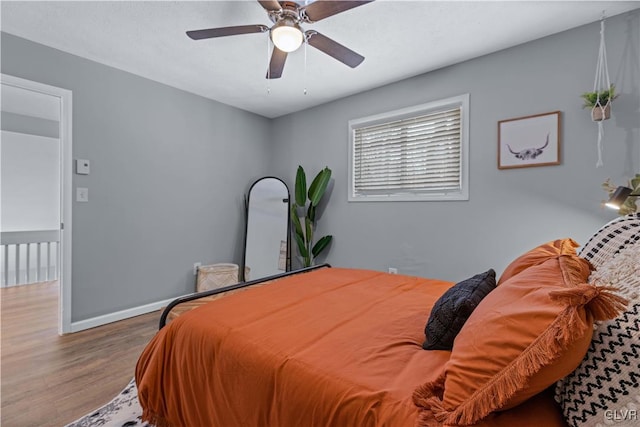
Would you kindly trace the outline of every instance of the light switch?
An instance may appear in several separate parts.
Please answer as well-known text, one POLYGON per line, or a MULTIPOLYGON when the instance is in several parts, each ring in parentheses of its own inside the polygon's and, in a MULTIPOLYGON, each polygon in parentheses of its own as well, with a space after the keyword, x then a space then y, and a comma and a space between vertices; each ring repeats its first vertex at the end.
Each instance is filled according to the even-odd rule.
POLYGON ((90 172, 90 162, 89 160, 81 159, 76 159, 76 173, 82 175, 88 175, 90 172))
POLYGON ((88 188, 77 187, 76 190, 76 201, 79 202, 88 202, 88 188))

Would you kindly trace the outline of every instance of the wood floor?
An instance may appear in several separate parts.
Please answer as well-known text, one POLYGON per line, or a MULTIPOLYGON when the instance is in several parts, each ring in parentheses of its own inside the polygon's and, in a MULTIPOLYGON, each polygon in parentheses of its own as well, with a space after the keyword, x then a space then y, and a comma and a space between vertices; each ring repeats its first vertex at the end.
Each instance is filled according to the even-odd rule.
POLYGON ((135 364, 141 351, 156 332, 160 313, 156 312, 61 337, 57 335, 58 315, 58 286, 55 282, 0 289, 1 305, 1 396, 0 424, 4 427, 25 427, 62 426, 105 404, 121 391, 134 375, 135 364))

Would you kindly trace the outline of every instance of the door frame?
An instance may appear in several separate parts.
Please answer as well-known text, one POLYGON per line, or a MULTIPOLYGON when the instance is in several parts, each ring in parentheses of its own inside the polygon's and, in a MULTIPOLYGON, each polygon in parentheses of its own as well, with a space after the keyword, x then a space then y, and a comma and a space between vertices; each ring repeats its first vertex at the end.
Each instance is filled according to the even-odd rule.
POLYGON ((60 119, 59 123, 60 155, 60 247, 57 251, 57 262, 59 274, 58 333, 61 335, 72 332, 71 325, 72 300, 71 296, 72 286, 72 193, 73 163, 72 138, 72 91, 6 74, 0 74, 1 83, 24 89, 42 93, 59 98, 60 102, 60 119))

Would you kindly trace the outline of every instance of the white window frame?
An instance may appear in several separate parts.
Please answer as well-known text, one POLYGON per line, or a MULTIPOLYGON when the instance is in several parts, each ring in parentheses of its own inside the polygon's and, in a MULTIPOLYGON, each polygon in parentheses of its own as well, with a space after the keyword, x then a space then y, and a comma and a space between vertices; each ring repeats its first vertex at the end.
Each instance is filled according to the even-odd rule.
POLYGON ((457 96, 367 117, 350 120, 348 124, 350 137, 349 146, 349 175, 348 202, 357 202, 398 201, 462 201, 469 200, 469 93, 457 96), (461 133, 460 178, 460 189, 453 192, 436 192, 412 193, 408 192, 385 195, 355 195, 354 191, 355 185, 354 169, 355 129, 415 117, 431 113, 435 113, 460 106, 461 133))

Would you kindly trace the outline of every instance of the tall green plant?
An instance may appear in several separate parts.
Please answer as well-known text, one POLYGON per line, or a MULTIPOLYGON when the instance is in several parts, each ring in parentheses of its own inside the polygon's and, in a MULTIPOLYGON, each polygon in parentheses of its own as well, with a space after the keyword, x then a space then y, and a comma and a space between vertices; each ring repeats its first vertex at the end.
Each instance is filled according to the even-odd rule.
POLYGON ((330 180, 332 171, 327 167, 320 171, 313 180, 307 191, 307 184, 305 171, 302 166, 299 166, 296 173, 295 190, 295 200, 291 207, 291 215, 294 228, 294 236, 304 268, 313 265, 314 260, 329 244, 332 240, 332 235, 327 235, 317 240, 315 244, 313 244, 316 219, 316 210, 325 193, 330 180), (301 220, 299 213, 303 209, 305 213, 301 220))

